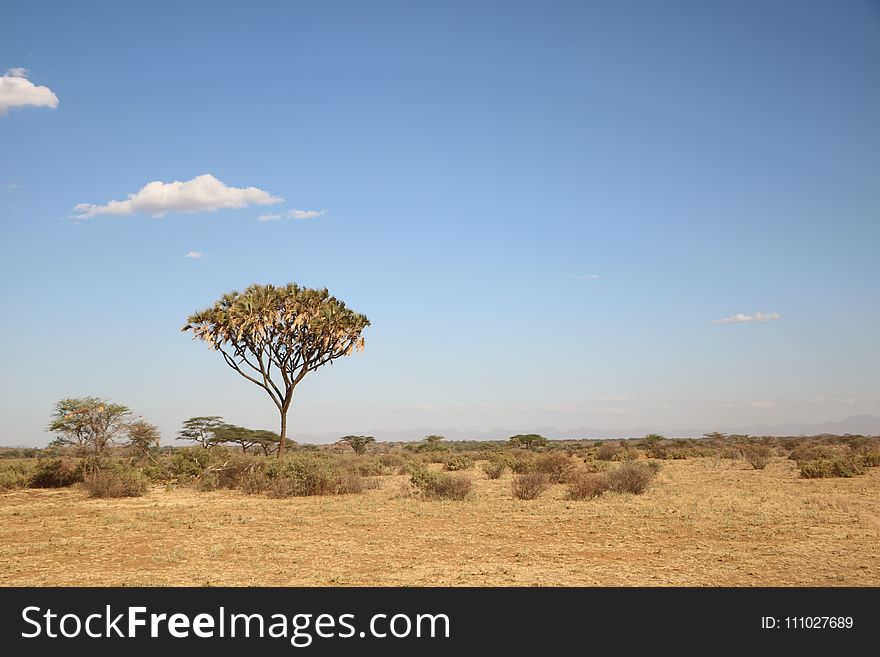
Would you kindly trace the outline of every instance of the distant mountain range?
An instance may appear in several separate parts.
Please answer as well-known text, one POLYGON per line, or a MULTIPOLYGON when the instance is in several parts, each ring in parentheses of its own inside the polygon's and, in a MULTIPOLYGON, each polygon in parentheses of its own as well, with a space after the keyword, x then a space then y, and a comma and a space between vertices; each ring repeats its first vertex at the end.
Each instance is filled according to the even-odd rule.
MULTIPOLYGON (((417 441, 431 434, 441 435, 450 440, 505 440, 518 433, 537 433, 553 439, 639 438, 649 433, 660 433, 671 438, 677 437, 686 438, 701 437, 705 432, 718 431, 729 434, 743 434, 757 436, 790 436, 828 434, 847 434, 880 435, 880 417, 872 415, 847 416, 844 420, 814 424, 794 423, 771 425, 755 425, 735 427, 707 427, 699 429, 675 429, 651 427, 642 427, 629 430, 611 430, 588 427, 566 430, 561 430, 551 427, 540 427, 528 429, 501 429, 483 432, 421 427, 405 430, 379 430, 361 433, 374 436, 378 442, 404 442, 417 441)), ((298 442, 305 443, 332 443, 339 439, 341 433, 323 434, 298 434, 291 437, 298 442)))

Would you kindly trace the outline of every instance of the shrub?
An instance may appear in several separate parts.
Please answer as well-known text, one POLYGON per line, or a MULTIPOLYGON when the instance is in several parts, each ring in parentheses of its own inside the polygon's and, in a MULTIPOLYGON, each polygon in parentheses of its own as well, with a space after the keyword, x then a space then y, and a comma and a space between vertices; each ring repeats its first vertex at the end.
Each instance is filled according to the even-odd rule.
POLYGON ((266 467, 265 474, 269 482, 268 491, 271 496, 280 497, 342 494, 363 492, 364 488, 363 480, 359 473, 353 469, 343 467, 331 458, 319 453, 308 453, 300 452, 282 460, 274 460, 266 467))
POLYGON ((613 460, 624 462, 634 461, 638 459, 638 450, 627 447, 625 447, 620 450, 614 455, 613 460))
POLYGON ((637 494, 641 494, 645 492, 653 478, 653 474, 650 469, 642 465, 633 463, 626 463, 615 469, 607 472, 604 476, 607 478, 609 490, 616 492, 637 494))
POLYGON ((844 458, 837 458, 835 459, 819 459, 808 461, 803 461, 798 464, 801 478, 811 479, 814 478, 831 478, 835 477, 848 478, 863 472, 854 461, 844 458))
POLYGON ((759 470, 763 470, 770 461, 771 451, 769 447, 764 445, 752 445, 743 449, 743 458, 751 465, 753 469, 759 470))
POLYGON ((452 472, 455 471, 467 470, 473 466, 473 461, 471 457, 463 454, 457 454, 445 458, 443 462, 444 466, 444 470, 452 472))
POLYGON ((521 474, 514 477, 512 484, 512 489, 513 495, 516 499, 527 500, 533 500, 540 496, 550 485, 550 479, 547 474, 539 472, 529 472, 531 473, 521 474))
POLYGON ((5 464, 0 470, 0 491, 4 491, 27 487, 31 483, 32 475, 31 468, 21 464, 5 464))
POLYGON ((560 452, 550 452, 536 457, 531 464, 531 470, 537 473, 544 474, 553 482, 560 483, 564 482, 569 473, 573 470, 574 464, 567 454, 560 452))
POLYGON ((239 483, 239 488, 246 494, 259 494, 265 492, 268 486, 268 480, 263 472, 249 472, 242 477, 239 483))
POLYGON ((868 468, 875 467, 880 467, 880 451, 869 451, 862 454, 860 459, 860 463, 862 467, 868 468))
POLYGON ((41 460, 31 478, 30 486, 37 488, 54 488, 70 486, 83 480, 82 468, 72 459, 62 457, 57 459, 41 460))
POLYGON ((533 454, 519 450, 510 453, 508 457, 508 464, 512 471, 517 474, 523 474, 532 471, 532 465, 535 458, 533 454))
POLYGON ((602 443, 598 448, 595 457, 597 460, 606 461, 611 461, 620 449, 620 447, 611 443, 602 443))
POLYGON ((652 460, 653 461, 646 461, 645 465, 652 473, 656 475, 662 468, 661 462, 652 460))
POLYGON ((86 475, 83 480, 83 486, 88 493, 89 497, 98 498, 111 498, 134 497, 143 495, 147 489, 147 480, 140 472, 132 468, 113 468, 105 470, 97 470, 86 475))
POLYGON ((150 464, 141 468, 141 472, 150 482, 159 482, 167 480, 170 475, 169 471, 164 466, 155 464, 150 464))
POLYGON ((493 459, 486 462, 482 463, 481 468, 489 479, 495 480, 500 478, 508 467, 502 459, 493 459))
POLYGON ((170 472, 179 478, 190 479, 199 476, 209 463, 210 457, 208 450, 200 447, 176 449, 169 466, 170 472))
POLYGON ((390 469, 399 468, 403 466, 406 460, 401 454, 394 452, 379 454, 377 458, 382 465, 390 469))
POLYGON ((655 443, 648 446, 646 450, 646 455, 650 458, 664 460, 668 459, 668 450, 667 446, 661 443, 655 443))
POLYGON ((440 499, 463 500, 470 494, 472 487, 472 481, 468 476, 432 472, 423 469, 414 471, 411 477, 411 483, 419 489, 429 498, 440 499))
POLYGON ((216 471, 206 470, 197 478, 195 486, 196 490, 203 492, 208 492, 220 489, 219 478, 216 471))
POLYGON ((584 472, 578 472, 570 478, 567 486, 566 499, 579 501, 596 498, 610 489, 608 479, 605 474, 596 474, 584 472))

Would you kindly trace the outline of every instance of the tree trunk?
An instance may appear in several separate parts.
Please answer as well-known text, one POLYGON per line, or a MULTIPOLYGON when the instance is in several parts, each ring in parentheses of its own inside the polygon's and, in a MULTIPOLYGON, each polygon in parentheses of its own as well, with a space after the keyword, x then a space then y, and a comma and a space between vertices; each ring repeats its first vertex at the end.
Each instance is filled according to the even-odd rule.
POLYGON ((287 406, 281 412, 281 418, 280 437, 278 449, 277 454, 277 458, 280 459, 283 457, 286 436, 287 424, 287 406))

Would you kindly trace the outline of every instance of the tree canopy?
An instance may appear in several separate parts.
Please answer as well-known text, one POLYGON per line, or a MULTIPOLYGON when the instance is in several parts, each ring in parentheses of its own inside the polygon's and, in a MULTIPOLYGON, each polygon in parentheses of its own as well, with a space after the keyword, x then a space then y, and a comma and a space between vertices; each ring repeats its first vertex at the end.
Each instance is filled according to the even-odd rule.
POLYGON ((291 283, 282 287, 253 284, 241 292, 234 291, 224 295, 211 307, 190 316, 182 330, 207 343, 210 348, 219 351, 227 365, 249 381, 262 388, 270 397, 280 413, 279 458, 283 453, 287 429, 287 415, 295 388, 308 373, 364 347, 362 331, 371 324, 366 316, 348 309, 343 302, 330 295, 327 289, 310 289, 291 283))
POLYGON ((548 439, 538 434, 519 434, 511 437, 509 440, 511 444, 527 449, 530 449, 543 446, 548 442, 548 439))
POLYGON ((366 453, 369 444, 375 442, 374 437, 370 436, 349 435, 340 439, 341 442, 345 442, 353 449, 355 453, 360 455, 366 453))
POLYGON ((213 445, 214 437, 214 431, 224 424, 222 417, 218 416, 199 416, 190 418, 183 423, 183 427, 179 433, 177 440, 187 440, 199 443, 203 447, 207 449, 213 445))
POLYGON ((59 435, 52 443, 58 445, 68 445, 76 447, 84 454, 90 451, 97 456, 122 433, 126 430, 130 414, 130 408, 96 397, 64 399, 56 403, 48 430, 59 435))

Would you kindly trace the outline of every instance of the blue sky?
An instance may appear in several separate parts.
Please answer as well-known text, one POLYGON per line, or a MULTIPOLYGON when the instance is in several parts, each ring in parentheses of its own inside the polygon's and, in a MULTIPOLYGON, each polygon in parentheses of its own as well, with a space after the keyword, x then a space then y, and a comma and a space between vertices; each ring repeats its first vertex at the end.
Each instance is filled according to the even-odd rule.
POLYGON ((275 429, 277 414, 266 394, 228 369, 217 356, 179 331, 187 315, 253 282, 323 286, 371 319, 364 352, 307 377, 296 393, 290 420, 292 435, 447 427, 477 431, 547 427, 697 427, 824 421, 880 412, 878 327, 880 268, 880 6, 875 2, 451 2, 53 3, 12 1, 0 6, 0 65, 7 96, 0 94, 0 201, 4 366, 4 444, 43 444, 53 402, 67 396, 106 395, 159 424, 166 443, 191 415, 218 414, 237 424, 275 429), (220 190, 243 207, 159 214, 146 196, 114 213, 77 219, 76 205, 124 201, 151 182, 190 181, 207 173, 232 190, 220 190), (301 220, 286 216, 296 210, 325 214, 301 220))

